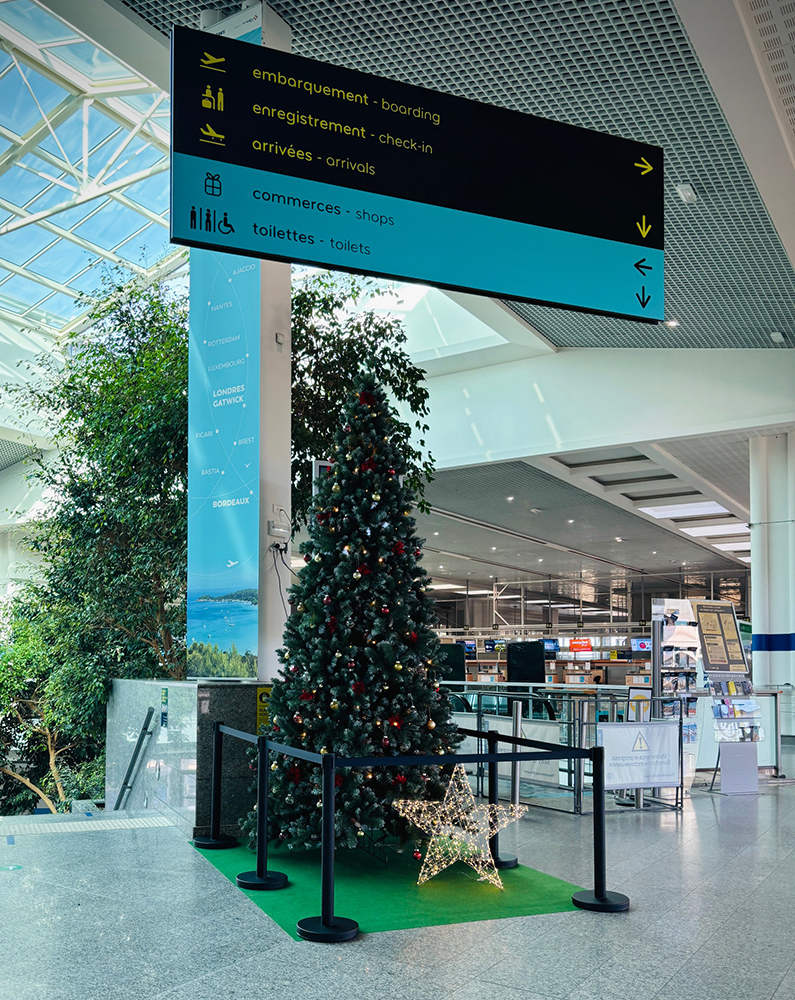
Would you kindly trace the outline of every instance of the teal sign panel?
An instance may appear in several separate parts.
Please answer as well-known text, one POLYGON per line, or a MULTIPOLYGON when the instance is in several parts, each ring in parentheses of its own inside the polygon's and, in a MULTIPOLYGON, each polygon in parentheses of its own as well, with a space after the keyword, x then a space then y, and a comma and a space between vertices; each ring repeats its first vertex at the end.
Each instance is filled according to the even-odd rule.
POLYGON ((299 262, 648 321, 664 319, 663 152, 657 147, 388 80, 185 28, 175 28, 172 40, 172 174, 171 234, 173 242, 259 257, 299 262))

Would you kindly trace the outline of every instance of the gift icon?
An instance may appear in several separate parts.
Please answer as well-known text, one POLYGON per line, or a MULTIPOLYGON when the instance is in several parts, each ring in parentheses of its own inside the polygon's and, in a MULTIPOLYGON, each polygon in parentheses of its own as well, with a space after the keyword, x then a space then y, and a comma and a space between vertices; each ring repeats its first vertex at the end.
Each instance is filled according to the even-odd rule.
POLYGON ((212 174, 207 171, 204 183, 204 190, 207 195, 216 196, 220 196, 222 192, 220 174, 212 174))

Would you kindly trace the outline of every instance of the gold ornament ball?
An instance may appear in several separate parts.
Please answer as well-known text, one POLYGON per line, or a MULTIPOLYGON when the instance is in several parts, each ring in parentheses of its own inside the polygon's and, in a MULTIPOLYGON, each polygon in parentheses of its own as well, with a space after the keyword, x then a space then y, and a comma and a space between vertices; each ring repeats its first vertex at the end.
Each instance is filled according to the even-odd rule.
POLYGON ((332 486, 332 492, 334 493, 338 493, 341 491, 341 487, 338 483, 334 483, 332 486))
POLYGON ((362 837, 365 835, 364 831, 362 830, 358 830, 357 832, 357 836, 362 837))
POLYGON ((433 719, 429 719, 427 723, 427 729, 432 730, 436 727, 436 723, 433 719))
POLYGON ((319 751, 321 755, 324 755, 328 753, 327 749, 324 745, 322 748, 321 746, 320 751, 319 751))
POLYGON ((341 658, 343 654, 339 651, 336 651, 334 655, 336 659, 337 659, 341 658))
POLYGON ((305 609, 305 605, 302 603, 298 605, 298 610, 299 612, 303 612, 305 609))
POLYGON ((375 502, 380 501, 381 497, 382 496, 378 493, 374 493, 372 494, 372 498, 375 502))
POLYGON ((339 708, 339 702, 335 700, 330 703, 330 709, 335 710, 339 708))
POLYGON ((313 557, 315 562, 320 562, 322 557, 321 556, 319 553, 313 557))
POLYGON ((346 454, 346 460, 350 461, 353 457, 352 452, 351 454, 350 452, 346 454))
POLYGON ((353 578, 358 581, 361 577, 361 573, 357 571, 353 573, 353 578))
POLYGON ((274 761, 271 765, 271 770, 274 771, 278 770, 278 764, 275 762, 274 761))
POLYGON ((402 663, 398 662, 397 661, 394 665, 394 669, 397 671, 402 671, 403 667, 402 663))

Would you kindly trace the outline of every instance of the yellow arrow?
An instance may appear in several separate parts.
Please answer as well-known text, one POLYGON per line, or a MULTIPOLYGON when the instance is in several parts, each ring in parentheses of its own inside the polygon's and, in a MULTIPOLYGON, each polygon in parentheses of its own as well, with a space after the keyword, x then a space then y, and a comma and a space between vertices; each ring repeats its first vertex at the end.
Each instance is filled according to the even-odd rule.
POLYGON ((644 215, 642 219, 642 224, 638 221, 636 224, 643 238, 646 238, 652 227, 651 224, 647 225, 645 215, 644 215))
POLYGON ((641 162, 633 164, 637 167, 641 169, 641 174, 644 175, 653 170, 653 166, 649 164, 645 157, 641 157, 641 162))

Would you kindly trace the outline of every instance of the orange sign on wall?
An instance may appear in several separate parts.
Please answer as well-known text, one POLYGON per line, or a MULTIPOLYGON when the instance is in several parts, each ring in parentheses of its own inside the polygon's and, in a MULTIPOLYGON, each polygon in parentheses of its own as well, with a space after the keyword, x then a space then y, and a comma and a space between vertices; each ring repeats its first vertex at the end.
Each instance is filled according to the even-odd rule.
POLYGON ((575 652, 592 652, 592 646, 589 638, 572 638, 570 641, 570 651, 575 652))

